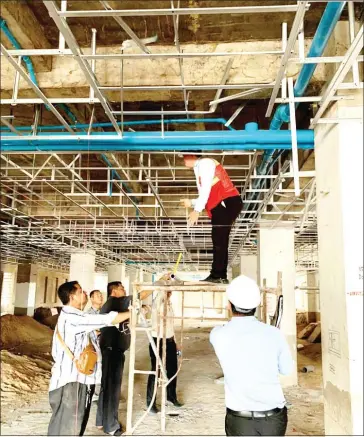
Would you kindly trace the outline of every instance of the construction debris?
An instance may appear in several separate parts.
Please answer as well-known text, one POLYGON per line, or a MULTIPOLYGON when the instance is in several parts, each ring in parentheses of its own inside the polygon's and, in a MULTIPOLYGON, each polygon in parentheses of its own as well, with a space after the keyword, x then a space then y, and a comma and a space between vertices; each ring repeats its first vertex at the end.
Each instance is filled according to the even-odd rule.
POLYGON ((320 341, 321 337, 321 326, 320 321, 315 328, 312 333, 309 337, 308 340, 310 343, 314 343, 320 341))
POLYGON ((297 338, 299 339, 303 339, 308 337, 314 330, 317 327, 318 323, 311 323, 308 325, 302 330, 298 333, 297 338))

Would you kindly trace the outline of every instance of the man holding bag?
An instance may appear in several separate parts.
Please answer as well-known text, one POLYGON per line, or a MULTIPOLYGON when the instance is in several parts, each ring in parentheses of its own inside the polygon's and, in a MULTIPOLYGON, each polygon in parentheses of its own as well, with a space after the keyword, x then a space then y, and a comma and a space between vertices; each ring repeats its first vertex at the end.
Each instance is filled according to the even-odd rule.
POLYGON ((95 384, 100 384, 101 378, 101 354, 96 335, 94 331, 106 326, 117 325, 129 319, 129 311, 121 313, 113 311, 106 314, 93 315, 82 312, 87 302, 87 296, 77 281, 63 283, 58 290, 58 295, 64 306, 59 316, 52 343, 52 354, 54 362, 49 390, 49 398, 52 411, 52 415, 48 429, 48 435, 66 435, 70 436, 83 435, 88 421, 92 398, 95 388, 95 384))

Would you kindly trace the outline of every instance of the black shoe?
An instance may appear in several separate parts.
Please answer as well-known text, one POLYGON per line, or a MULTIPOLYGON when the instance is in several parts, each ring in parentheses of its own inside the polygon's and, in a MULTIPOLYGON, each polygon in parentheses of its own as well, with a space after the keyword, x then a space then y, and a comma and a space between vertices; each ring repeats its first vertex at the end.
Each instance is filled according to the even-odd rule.
MULTIPOLYGON (((159 412, 159 410, 155 404, 151 407, 151 408, 149 412, 151 414, 158 414, 159 412)), ((149 406, 146 407, 149 408, 149 406)))
POLYGON ((121 436, 123 433, 121 425, 118 429, 113 432, 105 433, 112 436, 121 436))
POLYGON ((171 402, 174 406, 179 408, 183 406, 183 404, 181 403, 176 399, 172 400, 169 400, 169 402, 171 402))
POLYGON ((229 284, 229 281, 227 279, 212 277, 214 276, 210 275, 208 277, 201 281, 205 282, 221 284, 229 284))

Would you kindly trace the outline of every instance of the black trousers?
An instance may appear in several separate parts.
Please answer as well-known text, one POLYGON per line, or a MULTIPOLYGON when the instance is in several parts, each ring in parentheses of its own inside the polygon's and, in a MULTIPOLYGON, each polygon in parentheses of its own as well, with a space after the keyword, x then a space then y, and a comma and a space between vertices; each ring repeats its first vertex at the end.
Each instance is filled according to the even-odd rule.
POLYGON ((279 413, 265 418, 247 418, 236 416, 227 411, 225 422, 225 430, 227 436, 254 436, 258 435, 263 436, 284 436, 286 431, 288 419, 287 414, 287 409, 285 406, 279 413))
POLYGON ((120 428, 120 424, 118 416, 118 410, 121 392, 122 376, 125 359, 124 351, 117 348, 106 348, 102 350, 102 373, 101 386, 97 409, 96 422, 96 426, 102 426, 105 433, 114 432, 120 428))
POLYGON ((225 208, 222 203, 221 203, 211 210, 212 235, 213 251, 213 260, 211 274, 214 278, 219 278, 226 279, 227 277, 228 254, 229 238, 232 227, 236 219, 239 215, 242 209, 243 204, 240 196, 234 196, 224 200, 225 208))
MULTIPOLYGON (((177 347, 173 337, 167 340, 166 345, 166 370, 168 379, 172 378, 176 373, 178 369, 177 352, 177 347)), ((174 402, 177 398, 176 389, 177 383, 177 377, 167 385, 167 400, 174 402)), ((147 390, 147 405, 149 406, 152 400, 153 394, 154 393, 155 375, 149 375, 148 379, 147 390)), ((153 350, 150 344, 149 346, 149 350, 151 361, 151 370, 154 371, 156 370, 156 358, 153 350)), ((162 340, 160 340, 159 350, 159 354, 162 359, 163 349, 162 340)), ((155 345, 157 341, 156 338, 153 338, 155 345)))
POLYGON ((95 386, 82 384, 78 382, 72 382, 55 390, 49 392, 49 400, 52 410, 52 414, 48 429, 48 436, 82 436, 85 432, 90 412, 92 397, 94 392, 95 386))

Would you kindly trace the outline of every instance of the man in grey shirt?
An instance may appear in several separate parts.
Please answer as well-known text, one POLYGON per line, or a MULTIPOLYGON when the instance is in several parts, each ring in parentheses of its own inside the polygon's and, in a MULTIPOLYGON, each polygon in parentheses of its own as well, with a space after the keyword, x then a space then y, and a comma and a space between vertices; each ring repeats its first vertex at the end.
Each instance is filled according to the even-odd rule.
POLYGON ((279 374, 286 375, 291 373, 293 369, 293 361, 288 345, 282 332, 277 328, 258 321, 255 316, 256 309, 260 304, 260 290, 255 281, 242 275, 234 279, 228 287, 226 292, 232 317, 231 321, 223 326, 216 327, 211 331, 210 339, 221 365, 224 375, 226 412, 225 427, 226 435, 242 436, 265 435, 285 435, 287 424, 287 412, 286 403, 279 379, 279 374))

